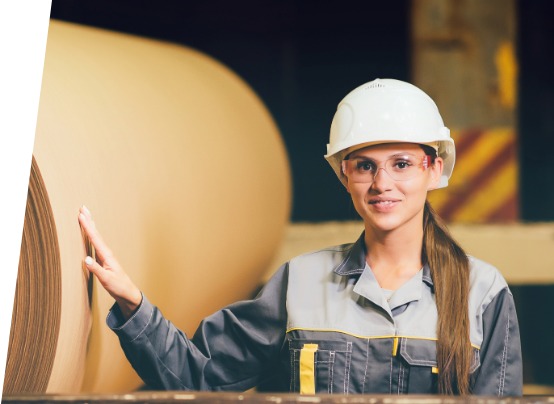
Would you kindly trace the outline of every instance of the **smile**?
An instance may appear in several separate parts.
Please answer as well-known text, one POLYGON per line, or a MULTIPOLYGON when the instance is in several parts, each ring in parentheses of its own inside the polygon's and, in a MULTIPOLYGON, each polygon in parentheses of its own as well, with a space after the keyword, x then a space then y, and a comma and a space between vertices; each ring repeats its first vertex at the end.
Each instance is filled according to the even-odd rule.
POLYGON ((390 205, 399 201, 394 200, 372 200, 368 202, 370 203, 368 204, 377 205, 375 204, 386 205, 390 205))
POLYGON ((372 210, 376 211, 374 212, 386 213, 390 212, 396 209, 397 205, 401 202, 398 200, 388 200, 390 199, 382 200, 378 199, 374 199, 369 201, 368 200, 368 205, 370 205, 372 210))

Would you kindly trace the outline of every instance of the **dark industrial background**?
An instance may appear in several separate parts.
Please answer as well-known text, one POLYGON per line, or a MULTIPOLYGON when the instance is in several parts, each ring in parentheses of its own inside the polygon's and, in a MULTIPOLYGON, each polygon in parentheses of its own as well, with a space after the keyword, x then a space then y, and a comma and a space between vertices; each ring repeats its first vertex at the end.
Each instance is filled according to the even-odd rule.
MULTIPOLYGON (((344 95, 356 86, 377 77, 389 77, 410 81, 410 0, 390 0, 383 2, 344 0, 340 2, 308 0, 208 0, 200 1, 178 0, 142 1, 120 0, 53 0, 51 17, 58 19, 180 43, 205 52, 231 68, 250 84, 267 105, 279 126, 289 154, 293 176, 293 199, 292 221, 316 221, 357 219, 349 201, 323 159, 330 123, 337 104, 344 95)), ((517 46, 519 69, 518 131, 520 151, 520 216, 522 220, 537 221, 554 220, 554 186, 554 160, 543 155, 554 145, 554 57, 554 29, 550 18, 554 12, 554 1, 520 0, 517 4, 517 46)))
MULTIPOLYGON (((369 1, 350 0, 334 1, 299 0, 197 0, 160 0, 155 2, 140 0, 52 0, 52 18, 179 43, 204 52, 231 68, 251 86, 266 104, 279 126, 289 155, 293 178, 293 204, 291 220, 295 222, 309 222, 358 219, 349 198, 324 160, 330 123, 337 104, 349 91, 361 84, 377 77, 410 80, 412 55, 410 21, 412 2, 407 0, 369 1)), ((521 221, 554 221, 554 159, 549 156, 554 144, 554 25, 551 20, 554 13, 554 1, 518 0, 516 6, 518 76, 517 125, 519 160, 519 217, 521 221)), ((525 379, 527 383, 554 384, 554 350, 543 350, 554 337, 553 285, 512 287, 518 306, 525 360, 525 379)))

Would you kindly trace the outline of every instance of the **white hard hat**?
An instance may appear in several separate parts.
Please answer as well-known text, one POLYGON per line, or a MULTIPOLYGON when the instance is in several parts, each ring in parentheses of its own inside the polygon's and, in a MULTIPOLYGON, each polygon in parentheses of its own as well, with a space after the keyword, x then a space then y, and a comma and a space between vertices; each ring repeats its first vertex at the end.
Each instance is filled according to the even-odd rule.
POLYGON ((331 125, 330 138, 325 157, 343 184, 347 184, 341 170, 341 162, 347 154, 355 150, 375 144, 399 142, 426 144, 437 149, 437 153, 444 161, 444 167, 438 188, 447 187, 455 162, 455 147, 448 128, 444 124, 435 102, 424 92, 412 84, 394 79, 377 79, 360 86, 349 93, 339 104, 331 125))

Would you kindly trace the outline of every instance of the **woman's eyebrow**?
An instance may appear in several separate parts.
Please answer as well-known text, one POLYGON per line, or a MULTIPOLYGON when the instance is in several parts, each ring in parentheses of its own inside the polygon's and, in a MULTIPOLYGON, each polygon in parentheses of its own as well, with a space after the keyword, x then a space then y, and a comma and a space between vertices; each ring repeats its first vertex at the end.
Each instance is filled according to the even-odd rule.
POLYGON ((402 157, 407 156, 416 157, 416 155, 412 153, 408 152, 399 152, 401 153, 396 153, 392 155, 391 154, 388 158, 398 157, 402 157))
POLYGON ((377 159, 373 157, 370 157, 362 155, 356 155, 352 157, 349 158, 351 159, 359 159, 375 161, 383 161, 392 158, 396 158, 408 156, 414 157, 418 157, 414 154, 409 152, 398 152, 400 153, 395 153, 388 156, 382 159, 377 159))

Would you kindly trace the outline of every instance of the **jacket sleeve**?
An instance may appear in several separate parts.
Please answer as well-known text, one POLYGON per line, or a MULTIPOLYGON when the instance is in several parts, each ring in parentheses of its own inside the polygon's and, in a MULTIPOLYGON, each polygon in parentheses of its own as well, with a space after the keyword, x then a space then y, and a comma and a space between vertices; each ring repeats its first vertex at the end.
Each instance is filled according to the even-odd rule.
POLYGON ((284 264, 254 299, 235 303, 204 319, 191 340, 164 317, 161 312, 144 297, 140 307, 129 320, 123 323, 116 304, 108 315, 107 324, 118 336, 122 347, 128 360, 149 388, 157 389, 176 390, 243 391, 253 387, 263 380, 270 372, 271 365, 277 361, 286 330, 286 298, 288 266, 284 264))
POLYGON ((513 297, 508 288, 504 288, 495 296, 483 313, 483 341, 480 351, 480 357, 481 365, 474 374, 473 387, 473 394, 493 396, 521 396, 523 379, 522 372, 522 361, 519 328, 513 297))

